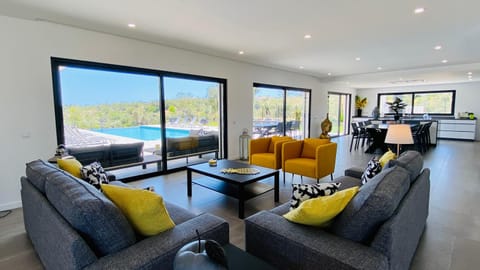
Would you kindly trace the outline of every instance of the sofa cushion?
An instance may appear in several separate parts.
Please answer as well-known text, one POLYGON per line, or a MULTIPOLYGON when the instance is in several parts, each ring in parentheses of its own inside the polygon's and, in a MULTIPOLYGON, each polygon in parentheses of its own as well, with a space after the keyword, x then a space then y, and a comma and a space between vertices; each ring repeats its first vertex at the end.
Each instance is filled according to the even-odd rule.
POLYGON ((135 231, 144 236, 152 236, 173 228, 175 225, 171 219, 161 196, 153 192, 147 190, 128 187, 122 187, 108 184, 106 185, 102 185, 102 189, 105 195, 117 205, 133 227, 135 231))
POLYGON ((104 256, 118 251, 135 243, 136 239, 135 234, 128 222, 119 209, 99 191, 84 181, 74 177, 64 171, 59 172, 48 176, 45 187, 47 197, 50 202, 72 227, 76 229, 84 238, 98 256, 104 256))
POLYGON ((401 167, 397 166, 383 171, 361 187, 359 193, 351 200, 342 213, 338 215, 331 227, 332 232, 341 237, 366 244, 370 241, 379 226, 393 214, 400 202, 408 191, 410 186, 409 173, 401 167))
POLYGON ((82 167, 81 170, 81 178, 93 186, 97 189, 100 189, 100 184, 108 184, 109 180, 107 175, 105 171, 99 162, 94 162, 90 164, 82 167))
POLYGON ((324 226, 343 210, 348 203, 355 195, 358 191, 359 187, 353 187, 348 189, 337 192, 335 194, 328 196, 322 196, 305 201, 297 208, 292 210, 283 216, 287 219, 292 222, 307 225, 324 227, 324 226))
POLYGON ((410 151, 403 152, 396 160, 392 160, 388 162, 386 167, 393 167, 397 165, 402 167, 406 169, 409 173, 410 177, 410 181, 413 182, 417 177, 420 173, 423 167, 423 158, 419 152, 417 151, 410 151))
POLYGON ((393 153, 390 149, 382 155, 378 160, 382 168, 391 160, 393 160, 397 158, 395 153, 393 153))
POLYGON ((300 206, 301 203, 305 201, 310 199, 315 198, 322 196, 328 196, 334 194, 338 189, 341 184, 339 183, 319 183, 317 184, 292 184, 292 194, 290 206, 290 210, 294 209, 300 206))
POLYGON ((364 172, 361 177, 362 184, 364 184, 368 182, 370 180, 376 175, 382 171, 382 167, 379 161, 374 158, 372 158, 367 164, 367 166, 364 171, 364 172))
POLYGON ((35 160, 30 162, 26 164, 26 175, 29 180, 40 192, 45 193, 45 186, 46 176, 55 172, 59 172, 59 169, 53 165, 49 163, 39 159, 40 160, 35 160))
POLYGON ((65 171, 78 178, 82 178, 82 173, 81 171, 82 167, 82 163, 75 159, 58 159, 57 162, 59 168, 65 171))

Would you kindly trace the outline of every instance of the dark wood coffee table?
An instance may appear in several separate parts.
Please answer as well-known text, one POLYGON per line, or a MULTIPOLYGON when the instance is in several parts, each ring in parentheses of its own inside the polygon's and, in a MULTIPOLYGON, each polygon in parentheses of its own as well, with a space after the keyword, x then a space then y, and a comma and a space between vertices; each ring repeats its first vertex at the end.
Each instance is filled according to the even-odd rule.
POLYGON ((279 171, 229 160, 217 160, 217 166, 213 167, 206 163, 189 166, 187 168, 187 194, 190 198, 192 195, 192 183, 193 183, 218 192, 238 199, 238 217, 242 219, 244 218, 244 205, 245 201, 274 189, 274 201, 279 202, 279 171), (228 168, 248 168, 257 168, 261 173, 251 175, 231 174, 222 173, 221 170, 228 168), (274 187, 271 186, 257 181, 274 176, 274 187), (192 172, 207 176, 192 181, 192 172))

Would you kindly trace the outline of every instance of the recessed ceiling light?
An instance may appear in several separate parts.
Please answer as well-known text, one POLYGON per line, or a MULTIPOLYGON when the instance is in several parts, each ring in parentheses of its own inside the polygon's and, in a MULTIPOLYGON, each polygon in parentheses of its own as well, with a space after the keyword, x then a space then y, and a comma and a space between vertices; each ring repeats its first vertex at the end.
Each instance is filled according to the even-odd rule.
POLYGON ((447 63, 449 61, 445 59, 440 62, 444 63, 447 63))
POLYGON ((441 50, 442 48, 442 46, 440 45, 438 45, 433 48, 436 50, 441 50))
POLYGON ((472 75, 469 75, 468 78, 471 79, 472 77, 472 75))
POLYGON ((474 74, 471 72, 466 73, 469 75, 470 75, 474 74))
POLYGON ((305 34, 304 37, 304 39, 309 39, 313 37, 309 34, 305 34))
POLYGON ((356 61, 360 61, 362 59, 360 57, 356 57, 355 59, 356 61))
POLYGON ((299 66, 299 69, 304 69, 304 66, 299 66))
POLYGON ((471 81, 474 79, 470 78, 468 79, 471 81))
POLYGON ((378 68, 377 66, 377 70, 382 70, 383 68, 379 66, 378 68))
POLYGON ((242 55, 246 52, 243 51, 239 51, 238 54, 242 55))
POLYGON ((127 25, 129 28, 135 28, 136 26, 136 24, 130 23, 127 25))
POLYGON ((414 11, 415 14, 420 14, 424 12, 425 10, 425 8, 421 7, 417 7, 419 8, 415 8, 414 11))
POLYGON ((333 74, 330 72, 326 74, 329 76, 331 76, 333 74))

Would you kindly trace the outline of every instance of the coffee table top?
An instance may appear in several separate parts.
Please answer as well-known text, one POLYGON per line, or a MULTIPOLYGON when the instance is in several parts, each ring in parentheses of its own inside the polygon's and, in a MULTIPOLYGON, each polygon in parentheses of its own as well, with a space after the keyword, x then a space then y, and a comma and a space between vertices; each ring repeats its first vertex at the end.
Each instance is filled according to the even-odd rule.
POLYGON ((222 179, 231 182, 244 183, 255 182, 259 178, 264 178, 269 175, 273 176, 279 171, 268 168, 256 166, 241 162, 228 160, 217 160, 217 166, 211 166, 207 163, 205 163, 189 166, 186 169, 219 179, 222 179), (231 174, 223 173, 222 170, 229 168, 255 168, 260 172, 257 174, 231 174))

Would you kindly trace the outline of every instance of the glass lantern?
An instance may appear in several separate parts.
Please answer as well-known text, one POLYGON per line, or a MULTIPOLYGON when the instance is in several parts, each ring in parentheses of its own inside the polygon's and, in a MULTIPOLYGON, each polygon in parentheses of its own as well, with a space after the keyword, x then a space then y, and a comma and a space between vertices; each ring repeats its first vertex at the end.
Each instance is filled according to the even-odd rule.
POLYGON ((250 136, 248 133, 248 129, 244 129, 242 133, 239 137, 239 148, 240 160, 248 160, 249 158, 249 146, 250 136))

